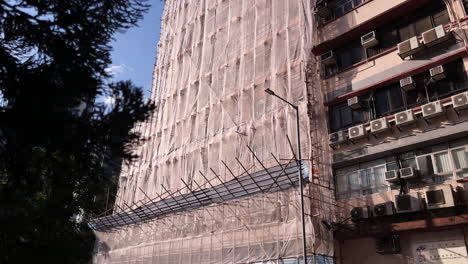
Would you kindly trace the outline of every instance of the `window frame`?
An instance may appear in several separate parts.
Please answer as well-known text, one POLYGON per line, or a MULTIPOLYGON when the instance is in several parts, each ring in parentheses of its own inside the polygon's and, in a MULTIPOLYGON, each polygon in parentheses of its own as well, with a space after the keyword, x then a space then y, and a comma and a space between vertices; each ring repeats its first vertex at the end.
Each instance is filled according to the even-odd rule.
POLYGON ((390 190, 390 184, 386 181, 382 184, 377 184, 376 177, 375 177, 377 169, 383 169, 383 175, 387 170, 387 163, 383 163, 376 165, 357 169, 348 171, 341 175, 336 175, 336 193, 337 199, 346 199, 352 197, 369 195, 381 192, 390 190), (363 186, 362 176, 361 172, 371 169, 370 177, 370 181, 369 185, 363 186), (356 175, 357 183, 356 185, 360 187, 355 189, 352 188, 351 179, 351 175, 356 175), (343 191, 338 191, 339 187, 338 186, 339 182, 343 182, 343 179, 345 179, 347 188, 343 191), (338 180, 339 177, 342 180, 338 180))
POLYGON ((336 0, 329 3, 333 6, 332 9, 332 19, 329 20, 332 21, 337 19, 351 12, 357 8, 368 2, 373 1, 371 0, 336 0), (335 10, 336 10, 340 7, 344 6, 344 4, 339 5, 335 4, 338 2, 350 2, 352 3, 352 7, 349 9, 345 11, 343 9, 343 12, 338 15, 337 14, 335 10), (360 1, 360 3, 356 4, 357 1, 360 1))
POLYGON ((468 176, 458 177, 459 173, 462 173, 468 171, 468 166, 464 168, 457 169, 455 165, 456 165, 454 156, 453 151, 462 149, 465 150, 465 156, 468 164, 468 158, 467 153, 468 144, 463 146, 453 147, 449 147, 446 149, 425 154, 421 155, 417 155, 416 158, 417 169, 421 172, 421 165, 419 159, 429 156, 431 157, 431 162, 434 169, 434 175, 420 175, 423 177, 431 177, 436 176, 449 177, 449 179, 454 179, 468 177, 468 176), (448 154, 451 170, 446 172, 439 172, 439 170, 435 156, 442 153, 446 153, 448 154))
POLYGON ((368 111, 358 110, 354 110, 350 108, 347 104, 347 100, 338 104, 330 106, 328 110, 328 117, 329 129, 331 133, 338 131, 349 128, 367 121, 369 118, 369 113, 368 111), (342 109, 345 108, 345 110, 350 112, 351 121, 348 125, 343 125, 343 117, 341 113, 341 109, 342 109), (335 128, 334 125, 334 113, 337 113, 335 112, 340 112, 339 121, 338 119, 339 126, 335 128), (362 115, 360 117, 356 116, 358 115, 362 115), (334 109, 337 108, 339 109, 334 109))

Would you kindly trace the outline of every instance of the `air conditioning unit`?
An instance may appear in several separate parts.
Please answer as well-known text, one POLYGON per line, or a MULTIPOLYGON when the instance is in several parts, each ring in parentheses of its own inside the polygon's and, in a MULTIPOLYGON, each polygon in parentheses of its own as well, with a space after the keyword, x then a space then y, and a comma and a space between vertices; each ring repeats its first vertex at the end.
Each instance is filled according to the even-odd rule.
POLYGON ((408 91, 412 90, 416 88, 414 80, 411 76, 405 78, 400 80, 400 86, 404 91, 408 91))
POLYGON ((364 127, 364 125, 357 125, 359 126, 350 127, 348 131, 349 139, 359 139, 365 137, 366 133, 366 131, 364 127))
POLYGON ((454 198, 453 195, 453 191, 451 185, 437 185, 439 186, 434 186, 428 187, 425 191, 425 199, 427 207, 430 210, 455 206, 454 198))
POLYGON ((399 171, 397 170, 392 170, 390 171, 386 171, 385 173, 385 177, 386 181, 390 182, 394 182, 399 181, 399 171))
POLYGON ((338 132, 331 133, 329 136, 330 145, 335 145, 346 142, 347 139, 345 134, 344 131, 336 131, 338 132))
POLYGON ((431 118, 439 116, 443 114, 444 114, 443 108, 440 101, 435 101, 424 105, 421 107, 423 116, 425 118, 431 118))
POLYGON ((401 253, 400 238, 398 235, 394 234, 382 237, 377 237, 375 241, 375 245, 376 253, 383 255, 396 254, 397 254, 401 253))
POLYGON ((354 97, 348 99, 348 106, 354 110, 355 110, 359 109, 363 107, 363 103, 358 96, 354 96, 354 97))
POLYGON ((453 96, 451 97, 452 99, 452 104, 454 109, 458 110, 466 108, 468 108, 468 92, 464 92, 453 96))
POLYGON ((412 55, 417 52, 422 48, 422 46, 417 36, 416 36, 409 39, 398 44, 398 55, 403 59, 407 57, 412 55))
POLYGON ((368 206, 363 206, 365 207, 355 207, 351 210, 350 215, 351 215, 351 219, 356 222, 357 221, 366 219, 370 217, 370 210, 368 206))
POLYGON ((384 203, 378 204, 373 207, 373 215, 376 217, 382 216, 393 215, 394 213, 394 206, 393 202, 389 201, 384 203))
POLYGON ((336 60, 333 51, 329 51, 320 55, 320 60, 323 65, 332 65, 336 63, 336 60))
POLYGON ((414 168, 410 167, 406 167, 408 168, 403 168, 399 170, 400 178, 405 179, 411 179, 417 177, 417 172, 414 168))
POLYGON ((448 35, 445 30, 444 25, 440 25, 427 31, 422 33, 422 36, 424 44, 428 47, 429 47, 441 42, 441 41, 445 40, 448 35))
POLYGON ((373 31, 366 34, 361 37, 361 43, 364 48, 369 48, 374 46, 378 44, 379 43, 376 37, 375 31, 373 31))
POLYGON ((327 1, 323 0, 317 0, 316 3, 315 7, 315 11, 316 15, 322 18, 327 18, 331 16, 331 10, 329 6, 328 5, 327 1))
POLYGON ((395 196, 395 205, 396 213, 404 213, 420 211, 422 209, 421 205, 421 201, 418 193, 408 193, 410 194, 396 195, 395 196))
POLYGON ((430 75, 432 79, 437 81, 446 78, 446 73, 445 75, 444 67, 441 65, 439 65, 430 69, 430 75))
POLYGON ((409 109, 395 114, 395 122, 397 126, 403 126, 412 124, 416 122, 416 119, 412 110, 413 109, 409 109))
POLYGON ((385 117, 383 118, 377 119, 370 122, 371 132, 372 133, 376 134, 377 133, 381 133, 386 131, 390 128, 388 122, 388 121, 385 117))

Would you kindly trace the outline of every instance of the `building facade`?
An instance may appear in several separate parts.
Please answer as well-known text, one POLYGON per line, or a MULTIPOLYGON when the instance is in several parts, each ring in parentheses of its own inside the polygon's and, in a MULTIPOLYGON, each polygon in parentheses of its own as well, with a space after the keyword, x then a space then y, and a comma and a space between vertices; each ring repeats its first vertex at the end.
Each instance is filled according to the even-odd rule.
POLYGON ((97 235, 95 263, 303 263, 302 217, 298 179, 304 182, 304 225, 309 263, 466 263, 468 232, 468 101, 468 1, 458 0, 206 0, 166 0, 153 82, 152 99, 158 107, 149 121, 136 127, 147 140, 134 150, 140 159, 124 167, 114 210, 89 222, 97 235), (278 96, 265 93, 268 88, 278 96), (296 108, 300 116, 296 124, 296 108), (299 148, 303 159, 298 161, 299 148))
POLYGON ((330 141, 332 150, 338 220, 332 224, 336 246, 335 253, 337 263, 468 263, 466 243, 468 237, 467 220, 468 133, 467 90, 467 1, 455 0, 440 1, 408 0, 383 1, 339 0, 318 2, 316 9, 319 20, 315 34, 316 42, 312 52, 321 59, 321 86, 325 93, 328 110, 330 141))

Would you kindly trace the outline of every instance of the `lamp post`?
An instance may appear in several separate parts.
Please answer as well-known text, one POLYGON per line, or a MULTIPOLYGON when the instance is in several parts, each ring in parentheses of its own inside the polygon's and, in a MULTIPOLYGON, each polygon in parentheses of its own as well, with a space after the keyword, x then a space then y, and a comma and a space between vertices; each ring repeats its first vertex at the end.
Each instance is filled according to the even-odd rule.
POLYGON ((275 97, 286 103, 292 107, 296 112, 296 121, 297 137, 298 159, 297 163, 298 163, 299 176, 300 194, 301 216, 301 220, 303 247, 303 254, 304 264, 307 264, 306 238, 305 222, 304 211, 304 191, 303 184, 302 163, 301 148, 300 141, 300 137, 299 114, 299 107, 289 102, 283 98, 277 95, 275 92, 268 88, 269 89, 264 89, 266 93, 275 97))

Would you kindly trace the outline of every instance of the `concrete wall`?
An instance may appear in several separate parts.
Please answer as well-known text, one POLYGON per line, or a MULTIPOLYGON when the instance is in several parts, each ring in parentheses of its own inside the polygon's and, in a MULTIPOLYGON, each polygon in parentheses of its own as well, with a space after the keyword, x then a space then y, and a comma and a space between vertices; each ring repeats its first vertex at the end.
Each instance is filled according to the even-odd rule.
POLYGON ((465 241, 466 233, 463 229, 452 229, 438 232, 411 232, 399 234, 401 250, 400 254, 391 254, 383 255, 375 252, 375 238, 367 237, 368 238, 350 239, 339 242, 340 252, 340 256, 338 259, 340 264, 410 264, 423 263, 460 264, 467 263, 468 259, 466 253, 466 245, 465 241), (431 253, 435 255, 439 254, 447 256, 444 260, 433 260, 427 259, 429 262, 420 262, 418 253, 430 257, 429 248, 439 248, 437 253, 433 250, 431 253), (427 248, 420 253, 417 252, 416 248, 422 245, 427 248), (448 255, 453 255, 451 260, 448 255), (448 250, 442 249, 446 247, 448 250))
MULTIPOLYGON (((339 242, 341 258, 337 258, 339 264, 373 264, 377 263, 382 264, 400 264, 404 263, 405 258, 403 254, 387 255, 382 255, 375 252, 375 238, 362 238, 358 239, 347 240, 339 242)), ((402 239, 403 243, 406 240, 402 239)))

